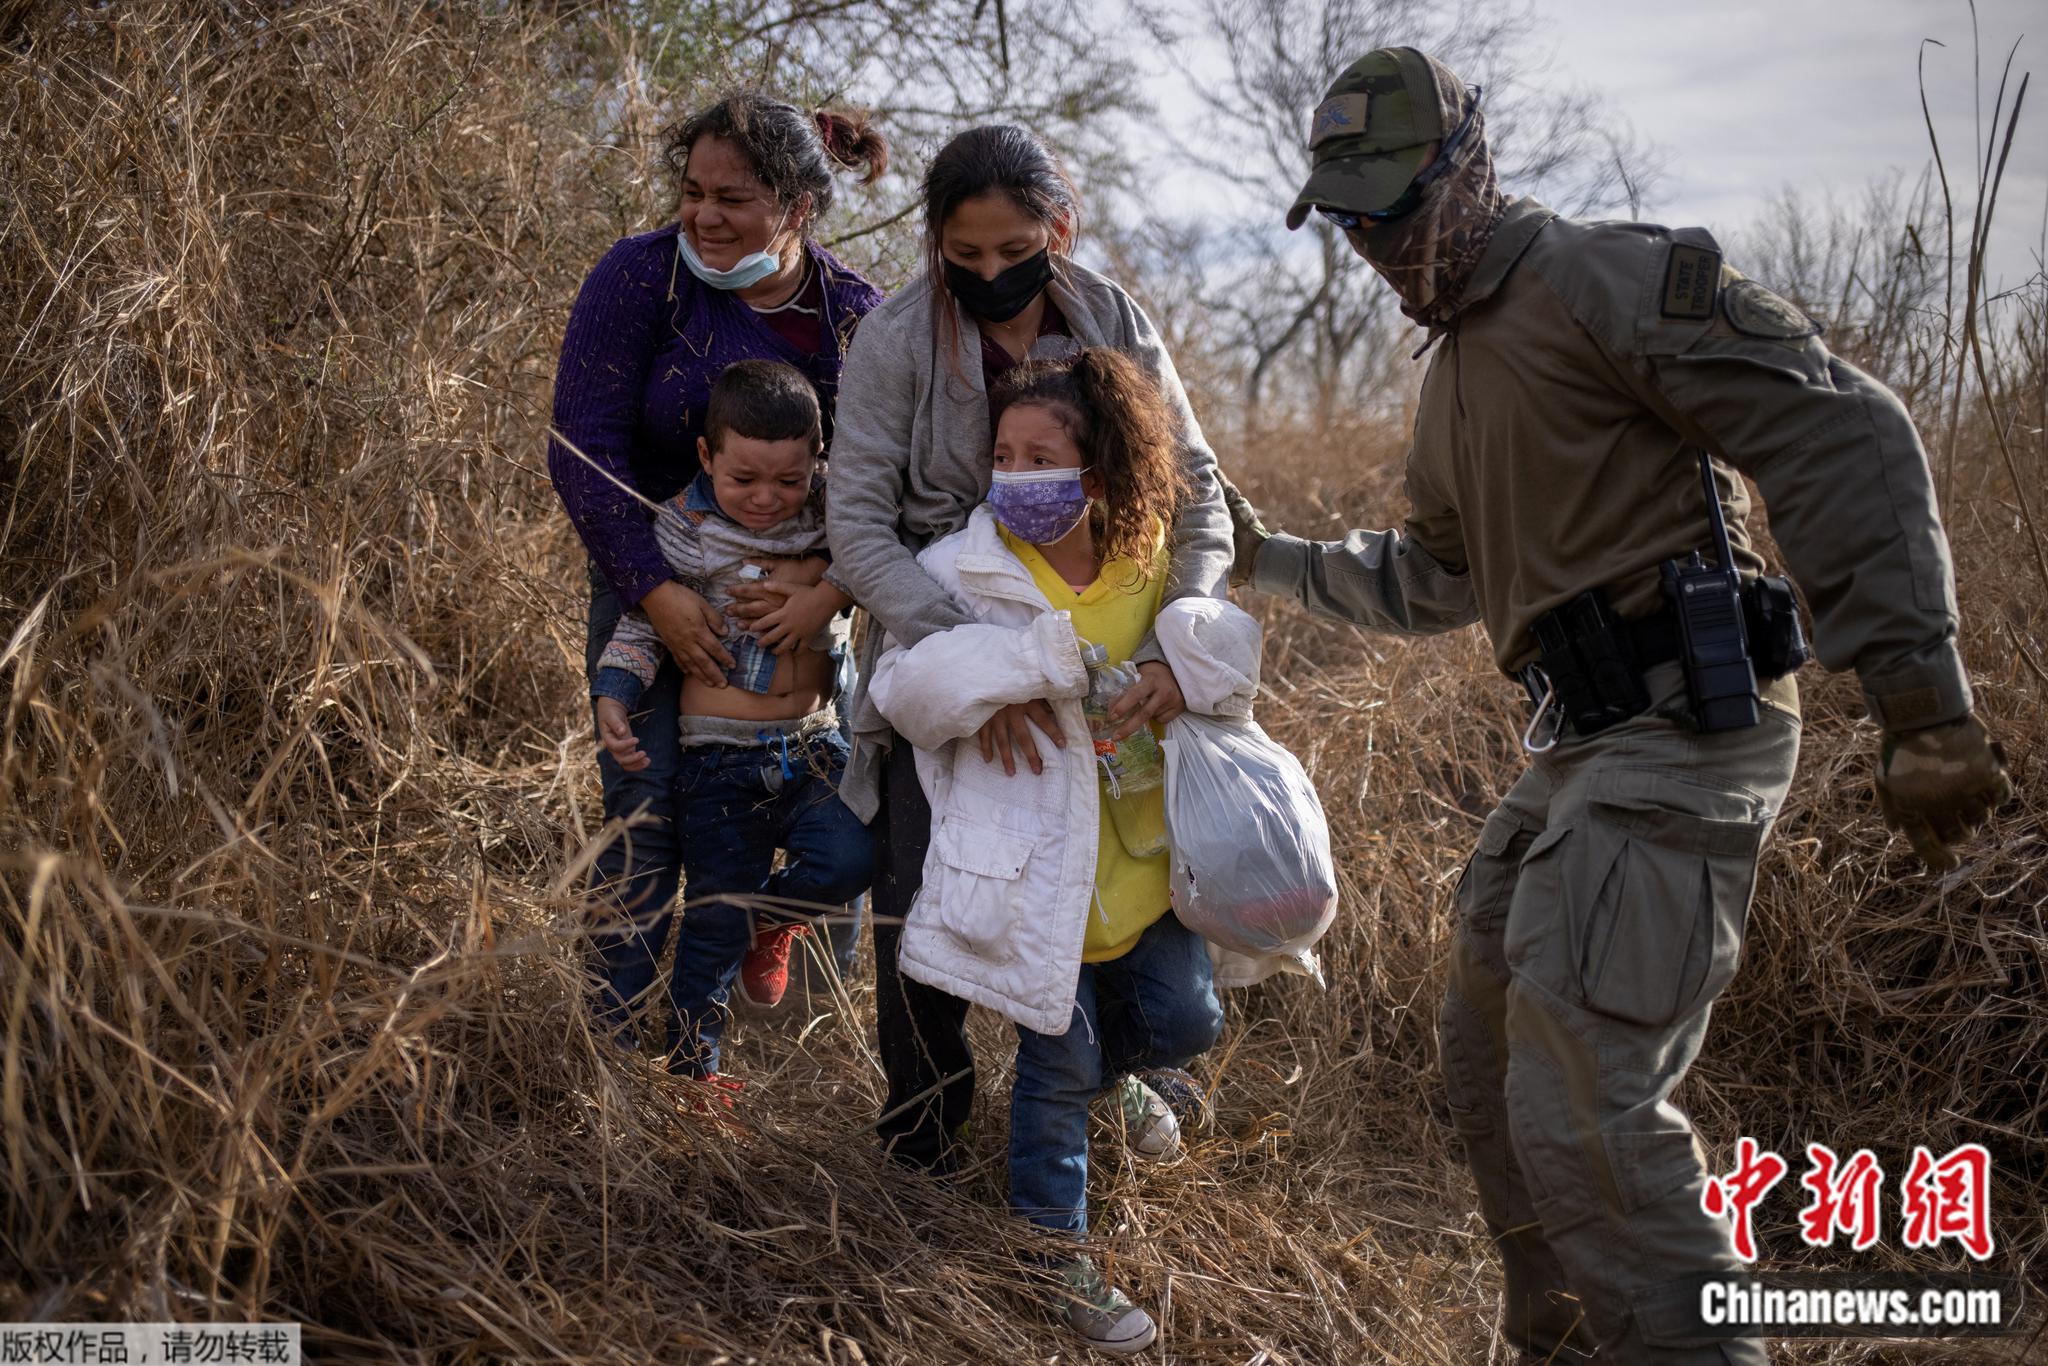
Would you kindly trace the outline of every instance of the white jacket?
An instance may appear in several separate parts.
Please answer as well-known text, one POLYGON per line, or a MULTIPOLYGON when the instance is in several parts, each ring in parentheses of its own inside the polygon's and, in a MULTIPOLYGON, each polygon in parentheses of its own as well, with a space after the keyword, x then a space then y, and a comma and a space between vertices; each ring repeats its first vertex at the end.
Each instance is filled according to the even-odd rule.
MULTIPOLYGON (((870 696, 898 735, 915 747, 919 775, 933 811, 932 835, 921 888, 909 912, 901 940, 900 967, 906 975, 1002 1013, 1041 1034, 1062 1035, 1071 1023, 1088 916, 1094 912, 1099 810, 1096 767, 1082 708, 1089 683, 1070 614, 1052 609, 1022 562, 1004 545, 986 505, 975 508, 966 527, 923 550, 918 561, 976 619, 904 647, 889 637, 869 679, 870 696), (1059 750, 1034 732, 1045 770, 1035 775, 1021 762, 1014 777, 981 757, 975 734, 1002 705, 1048 700, 1069 743, 1059 750)), ((1190 710, 1207 714, 1248 715, 1259 664, 1259 627, 1228 601, 1193 596, 1164 605, 1154 628, 1190 710)))

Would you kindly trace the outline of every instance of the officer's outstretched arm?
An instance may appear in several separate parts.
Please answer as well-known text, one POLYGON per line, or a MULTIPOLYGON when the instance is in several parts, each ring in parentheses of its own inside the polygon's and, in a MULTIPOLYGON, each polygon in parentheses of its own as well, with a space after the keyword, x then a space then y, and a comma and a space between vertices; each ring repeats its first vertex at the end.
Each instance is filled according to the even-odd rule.
POLYGON ((1473 624, 1480 616, 1469 575, 1451 573, 1414 539, 1391 530, 1353 530, 1340 542, 1311 542, 1280 533, 1269 537, 1257 553, 1251 584, 1256 590, 1296 600, 1311 611, 1367 629, 1410 635, 1433 634, 1473 624))
POLYGON ((1231 582, 1299 602, 1313 612, 1368 629, 1411 635, 1433 634, 1471 624, 1480 618, 1468 573, 1449 570, 1413 536, 1394 531, 1351 531, 1342 542, 1316 542, 1266 530, 1252 506, 1232 487, 1227 489, 1238 552, 1231 582))

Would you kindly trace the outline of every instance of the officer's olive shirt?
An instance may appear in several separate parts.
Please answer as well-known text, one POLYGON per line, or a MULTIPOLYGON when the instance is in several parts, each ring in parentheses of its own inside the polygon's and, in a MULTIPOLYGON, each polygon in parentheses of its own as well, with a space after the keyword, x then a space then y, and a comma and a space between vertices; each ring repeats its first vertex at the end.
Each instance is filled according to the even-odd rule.
POLYGON ((1758 482, 1780 547, 1814 614, 1816 654, 1827 668, 1856 667, 1874 717, 1891 728, 1920 727, 1966 714, 1971 696, 1956 649, 1953 577, 1924 451, 1901 403, 1881 384, 1828 352, 1804 314, 1727 267, 1706 231, 1630 223, 1578 223, 1522 198, 1511 202, 1425 375, 1406 476, 1411 508, 1404 532, 1354 532, 1341 543, 1316 543, 1276 535, 1259 552, 1254 585, 1362 625, 1418 634, 1483 620, 1502 670, 1512 673, 1536 657, 1531 621, 1589 588, 1604 588, 1623 616, 1644 616, 1662 605, 1658 564, 1698 549, 1715 558, 1695 450, 1712 455, 1740 571, 1762 570, 1743 525, 1749 497, 1730 465, 1758 482))

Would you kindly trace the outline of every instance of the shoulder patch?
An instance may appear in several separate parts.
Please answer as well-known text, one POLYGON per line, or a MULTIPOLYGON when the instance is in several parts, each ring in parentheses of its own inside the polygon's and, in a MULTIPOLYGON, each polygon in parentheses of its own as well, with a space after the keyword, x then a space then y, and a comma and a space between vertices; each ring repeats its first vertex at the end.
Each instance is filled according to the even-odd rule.
POLYGON ((1736 281, 1721 292, 1721 306, 1728 323, 1740 333, 1757 338, 1782 341, 1799 340, 1818 335, 1821 331, 1819 324, 1790 302, 1756 280, 1744 278, 1736 281))
POLYGON ((1676 243, 1669 248, 1665 269, 1660 313, 1667 318, 1706 320, 1712 317, 1720 280, 1721 253, 1713 249, 1676 243))

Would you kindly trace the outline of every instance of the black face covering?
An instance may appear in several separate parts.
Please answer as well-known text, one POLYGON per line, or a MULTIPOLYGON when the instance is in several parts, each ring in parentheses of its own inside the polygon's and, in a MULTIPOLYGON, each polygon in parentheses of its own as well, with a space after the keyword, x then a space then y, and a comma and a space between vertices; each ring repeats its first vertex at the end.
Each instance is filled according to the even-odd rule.
POLYGON ((1018 314, 1043 291, 1055 274, 1047 249, 1002 271, 991 281, 949 260, 944 263, 944 277, 947 288, 972 317, 995 323, 1006 322, 1018 314))

